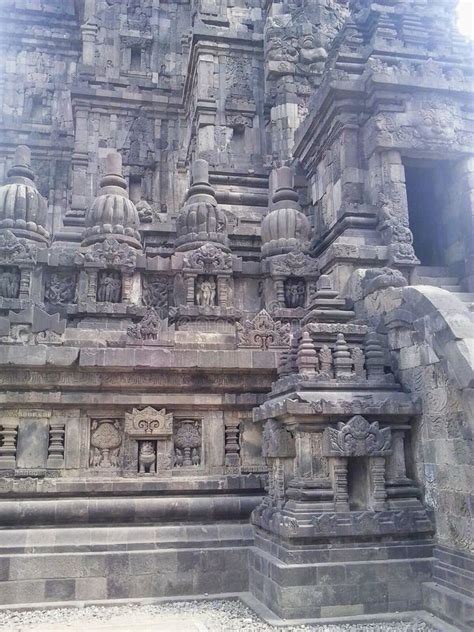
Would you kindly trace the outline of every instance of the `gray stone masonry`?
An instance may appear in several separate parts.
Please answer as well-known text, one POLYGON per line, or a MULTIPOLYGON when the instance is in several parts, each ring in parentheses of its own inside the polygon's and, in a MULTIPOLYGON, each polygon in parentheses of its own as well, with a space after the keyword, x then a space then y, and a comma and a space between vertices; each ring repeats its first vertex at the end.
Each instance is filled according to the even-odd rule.
POLYGON ((0 604, 151 598, 246 592, 275 614, 286 619, 350 617, 425 609, 466 631, 473 626, 472 561, 473 542, 474 320, 474 142, 472 45, 456 32, 454 0, 214 0, 4 0, 0 2, 0 604))

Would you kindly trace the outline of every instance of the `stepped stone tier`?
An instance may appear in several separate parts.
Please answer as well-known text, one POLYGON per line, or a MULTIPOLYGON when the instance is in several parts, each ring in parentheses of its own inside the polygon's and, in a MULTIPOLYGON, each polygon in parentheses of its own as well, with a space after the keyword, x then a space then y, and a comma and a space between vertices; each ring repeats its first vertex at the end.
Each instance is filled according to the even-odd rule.
POLYGON ((455 0, 318 0, 182 2, 150 0, 11 0, 0 4, 0 456, 0 606, 239 593, 283 619, 350 617, 425 610, 467 632, 474 623, 473 490, 474 376, 474 143, 472 46, 455 31, 455 0))

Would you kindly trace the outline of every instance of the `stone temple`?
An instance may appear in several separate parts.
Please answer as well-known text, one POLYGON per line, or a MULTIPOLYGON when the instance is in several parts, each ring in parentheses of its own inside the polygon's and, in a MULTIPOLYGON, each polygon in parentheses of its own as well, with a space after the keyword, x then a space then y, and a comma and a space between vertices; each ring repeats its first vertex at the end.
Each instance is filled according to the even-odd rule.
POLYGON ((0 601, 3 605, 234 593, 245 593, 283 619, 335 617, 426 610, 467 631, 474 625, 473 489, 474 374, 474 119, 472 47, 455 30, 455 0, 4 0, 0 1, 0 601))

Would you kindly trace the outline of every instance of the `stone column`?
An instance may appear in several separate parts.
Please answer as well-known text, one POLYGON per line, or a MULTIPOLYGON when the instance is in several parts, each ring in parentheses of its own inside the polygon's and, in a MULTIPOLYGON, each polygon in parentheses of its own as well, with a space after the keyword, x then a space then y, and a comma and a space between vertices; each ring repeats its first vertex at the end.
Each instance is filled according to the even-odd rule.
POLYGON ((373 457, 369 459, 368 467, 369 479, 369 504, 371 509, 375 511, 383 511, 386 507, 386 495, 387 497, 385 486, 385 457, 373 457))
POLYGON ((464 238, 464 251, 465 255, 464 266, 464 281, 465 289, 469 292, 474 292, 474 157, 470 157, 462 159, 457 166, 457 172, 459 175, 459 184, 461 196, 462 214, 467 229, 464 238))
POLYGON ((18 420, 14 418, 9 419, 2 417, 0 435, 1 439, 0 452, 0 470, 5 469, 14 469, 16 465, 17 442, 18 428, 18 420))
POLYGON ((88 179, 87 173, 88 161, 88 116, 89 114, 87 106, 78 106, 75 112, 75 145, 71 160, 72 176, 72 181, 71 186, 72 190, 71 209, 67 214, 68 218, 77 217, 83 218, 87 207, 92 197, 92 193, 88 179))
POLYGON ((409 219, 405 180, 405 173, 400 152, 391 150, 377 154, 373 154, 369 161, 370 185, 372 201, 379 209, 379 228, 384 242, 388 247, 389 263, 399 266, 413 266, 419 263, 413 249, 413 237, 409 227, 409 219))
POLYGON ((347 458, 343 457, 338 457, 330 459, 330 469, 333 482, 334 504, 335 511, 349 511, 348 481, 347 480, 347 458))
POLYGON ((388 458, 387 456, 386 470, 387 479, 391 482, 397 481, 405 481, 407 477, 406 474, 406 467, 404 441, 405 431, 401 430, 392 430, 392 453, 388 458))

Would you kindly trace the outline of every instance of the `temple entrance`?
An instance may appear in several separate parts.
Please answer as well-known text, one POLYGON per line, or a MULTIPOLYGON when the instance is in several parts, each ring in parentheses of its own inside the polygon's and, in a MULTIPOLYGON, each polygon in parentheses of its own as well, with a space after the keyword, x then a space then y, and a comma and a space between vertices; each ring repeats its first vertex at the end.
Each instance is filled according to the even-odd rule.
POLYGON ((449 199, 450 189, 449 182, 451 169, 449 163, 444 161, 431 162, 427 161, 407 161, 404 165, 410 227, 413 234, 413 244, 415 252, 420 261, 422 266, 443 266, 447 264, 446 256, 448 223, 447 210, 449 206, 449 199))

